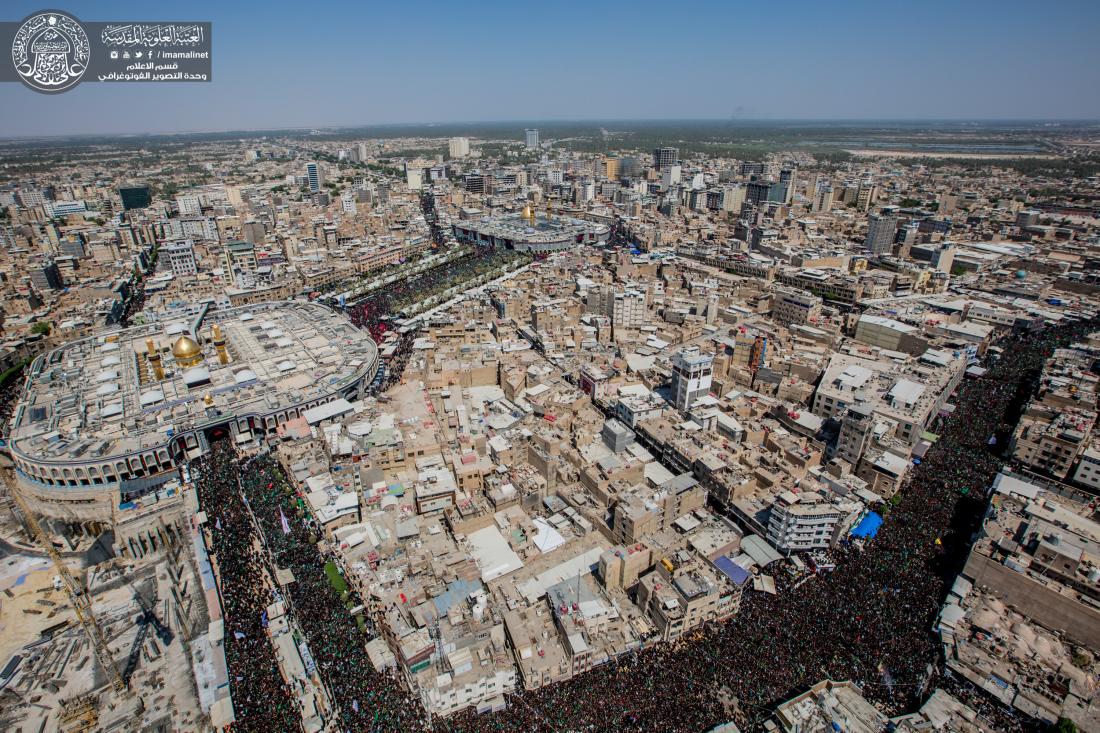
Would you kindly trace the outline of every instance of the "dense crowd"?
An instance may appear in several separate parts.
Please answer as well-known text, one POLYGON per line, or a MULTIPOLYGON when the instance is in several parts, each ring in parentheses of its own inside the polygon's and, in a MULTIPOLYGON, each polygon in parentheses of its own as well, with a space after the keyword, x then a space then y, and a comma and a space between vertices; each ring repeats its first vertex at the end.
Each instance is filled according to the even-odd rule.
MULTIPOLYGON (((933 622, 984 512, 988 486, 1002 463, 999 454, 1051 350, 1087 332, 1085 324, 1068 324, 1037 335, 1011 337, 1003 341, 1004 354, 981 379, 967 379, 959 388, 954 415, 934 428, 941 438, 910 473, 896 506, 880 508, 888 515, 878 535, 863 546, 844 546, 835 551, 836 569, 799 584, 780 574, 778 595, 748 593, 735 619, 707 625, 670 645, 659 645, 614 661, 566 682, 510 696, 507 711, 482 716, 470 709, 434 724, 436 731, 651 731, 655 733, 698 733, 731 719, 747 730, 757 730, 774 705, 824 678, 856 680, 867 697, 892 714, 915 707, 941 679, 933 622)), ((278 467, 267 457, 256 458, 245 470, 236 467, 227 448, 216 448, 200 471, 200 495, 213 523, 219 521, 214 537, 223 588, 227 588, 227 639, 234 697, 241 729, 291 730, 286 725, 285 692, 268 662, 271 654, 250 643, 258 635, 259 611, 270 597, 240 493, 245 495, 276 565, 294 572, 288 597, 346 731, 410 731, 425 726, 419 705, 389 676, 375 672, 365 655, 363 637, 323 573, 324 562, 304 512, 278 467)), ((1028 724, 1004 716, 1006 730, 1028 730, 1028 724)))
POLYGON ((9 377, 8 381, 0 387, 0 440, 4 437, 7 433, 14 410, 23 389, 24 373, 22 371, 9 377))
POLYGON ((317 537, 302 506, 280 468, 265 454, 239 466, 226 443, 216 443, 200 465, 197 480, 217 552, 220 585, 226 598, 226 647, 238 730, 288 731, 300 729, 301 714, 295 701, 297 691, 284 686, 274 661, 271 643, 265 636, 265 609, 278 595, 270 581, 276 568, 288 570, 294 575, 279 597, 286 601, 309 649, 318 674, 332 700, 342 731, 376 731, 419 730, 423 723, 423 710, 398 684, 396 678, 376 672, 367 655, 364 638, 340 595, 330 584, 324 572, 325 559, 318 549, 317 537), (227 565, 222 559, 223 551, 231 556, 247 556, 251 563, 227 565))
POLYGON ((207 514, 212 563, 218 575, 223 611, 226 659, 229 671, 230 692, 237 719, 233 731, 292 731, 301 729, 301 716, 290 690, 285 684, 278 668, 273 647, 263 627, 264 612, 274 599, 274 587, 264 554, 256 539, 249 511, 237 489, 238 468, 233 453, 220 446, 202 458, 190 464, 201 505, 207 514))

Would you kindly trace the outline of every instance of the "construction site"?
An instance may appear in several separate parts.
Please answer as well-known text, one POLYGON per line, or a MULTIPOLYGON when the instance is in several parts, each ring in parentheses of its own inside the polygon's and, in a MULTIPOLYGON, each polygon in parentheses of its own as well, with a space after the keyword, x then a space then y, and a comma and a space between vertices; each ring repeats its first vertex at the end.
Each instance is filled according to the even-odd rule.
POLYGON ((202 582, 189 547, 181 542, 137 560, 115 557, 102 538, 75 551, 44 532, 36 517, 27 513, 25 504, 9 490, 11 473, 2 469, 0 488, 5 503, 0 517, 0 729, 14 733, 105 731, 197 731, 209 729, 209 702, 205 712, 200 701, 213 699, 215 679, 192 672, 207 666, 209 617, 202 582))

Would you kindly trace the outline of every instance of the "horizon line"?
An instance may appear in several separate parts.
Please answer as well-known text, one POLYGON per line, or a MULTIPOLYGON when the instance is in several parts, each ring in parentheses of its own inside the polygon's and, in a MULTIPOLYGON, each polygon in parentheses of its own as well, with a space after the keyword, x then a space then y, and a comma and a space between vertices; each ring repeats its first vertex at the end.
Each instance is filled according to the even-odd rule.
POLYGON ((820 123, 843 124, 894 123, 1010 124, 1100 124, 1100 118, 998 117, 981 118, 977 117, 820 117, 729 118, 721 117, 649 117, 625 118, 598 117, 594 118, 546 118, 542 119, 522 118, 471 120, 382 122, 368 123, 340 123, 241 128, 237 127, 203 129, 126 131, 90 133, 61 133, 49 135, 0 135, 0 141, 10 142, 112 137, 178 136, 233 133, 252 134, 305 131, 309 130, 330 131, 396 127, 437 127, 467 125, 534 125, 539 123, 556 124, 639 123, 725 123, 733 125, 770 124, 803 124, 820 123))

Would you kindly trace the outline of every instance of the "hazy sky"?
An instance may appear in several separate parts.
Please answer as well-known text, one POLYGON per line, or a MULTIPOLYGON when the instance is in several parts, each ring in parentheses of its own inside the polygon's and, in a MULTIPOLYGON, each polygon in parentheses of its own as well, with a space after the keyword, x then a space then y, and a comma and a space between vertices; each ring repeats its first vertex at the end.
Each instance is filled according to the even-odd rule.
POLYGON ((48 134, 211 130, 405 122, 640 118, 849 119, 1100 118, 1100 0, 1029 2, 1014 0, 769 2, 728 0, 682 3, 670 1, 502 2, 477 0, 365 2, 209 0, 2 1, 0 20, 17 20, 44 8, 57 8, 89 21, 193 20, 213 22, 214 82, 206 84, 83 84, 63 95, 39 95, 16 83, 0 84, 0 136, 48 134))

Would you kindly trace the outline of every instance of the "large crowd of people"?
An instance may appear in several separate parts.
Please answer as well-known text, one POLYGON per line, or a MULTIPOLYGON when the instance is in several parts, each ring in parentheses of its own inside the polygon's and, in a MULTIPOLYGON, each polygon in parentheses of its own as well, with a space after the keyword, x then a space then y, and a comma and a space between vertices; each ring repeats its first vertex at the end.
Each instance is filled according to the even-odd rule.
POLYGON ((211 560, 218 576, 224 624, 225 646, 231 696, 237 721, 232 730, 245 732, 292 731, 301 729, 301 714, 278 668, 274 650, 263 626, 264 612, 274 599, 274 585, 263 550, 256 537, 250 514, 238 490, 239 468, 233 452, 221 445, 190 465, 201 507, 207 512, 211 560))
MULTIPOLYGON (((887 519, 876 537, 859 546, 845 545, 835 551, 836 569, 796 584, 780 572, 778 595, 749 593, 735 619, 707 625, 670 645, 658 645, 611 662, 565 682, 510 696, 504 712, 480 715, 470 709, 432 724, 436 731, 601 731, 695 733, 732 720, 747 730, 756 730, 775 705, 824 678, 859 681, 867 697, 892 714, 912 709, 942 680, 933 624, 948 589, 960 569, 983 514, 991 480, 1003 462, 1000 453, 1048 355, 1058 346, 1084 335, 1093 324, 1076 323, 1002 341, 1004 354, 982 378, 966 380, 958 389, 955 414, 934 428, 941 438, 909 474, 896 505, 882 508, 887 519)), ((285 691, 258 642, 260 611, 273 593, 259 569, 253 526, 242 513, 250 508, 277 566, 291 569, 296 579, 287 589, 293 609, 338 712, 344 731, 412 731, 427 725, 418 703, 390 676, 375 672, 365 654, 363 636, 325 578, 323 555, 288 482, 274 462, 263 456, 240 470, 223 447, 206 457, 200 476, 200 492, 212 524, 222 587, 227 590, 227 640, 235 706, 242 729, 286 730, 285 691)), ((1027 722, 1018 720, 1017 730, 1029 730, 1027 722)), ((965 690, 962 682, 951 680, 952 688, 965 690)))
POLYGON ((424 723, 424 712, 392 676, 376 672, 367 655, 364 638, 343 600, 324 575, 325 558, 318 549, 318 538, 282 469, 266 454, 239 464, 226 442, 219 442, 195 467, 196 482, 208 519, 224 606, 226 649, 235 717, 234 731, 289 731, 301 729, 302 711, 297 699, 303 690, 287 687, 275 660, 272 644, 266 637, 266 607, 277 599, 285 600, 314 660, 317 673, 332 702, 339 731, 378 731, 419 730, 424 723), (275 586, 276 569, 291 571, 294 580, 281 589, 275 586))

